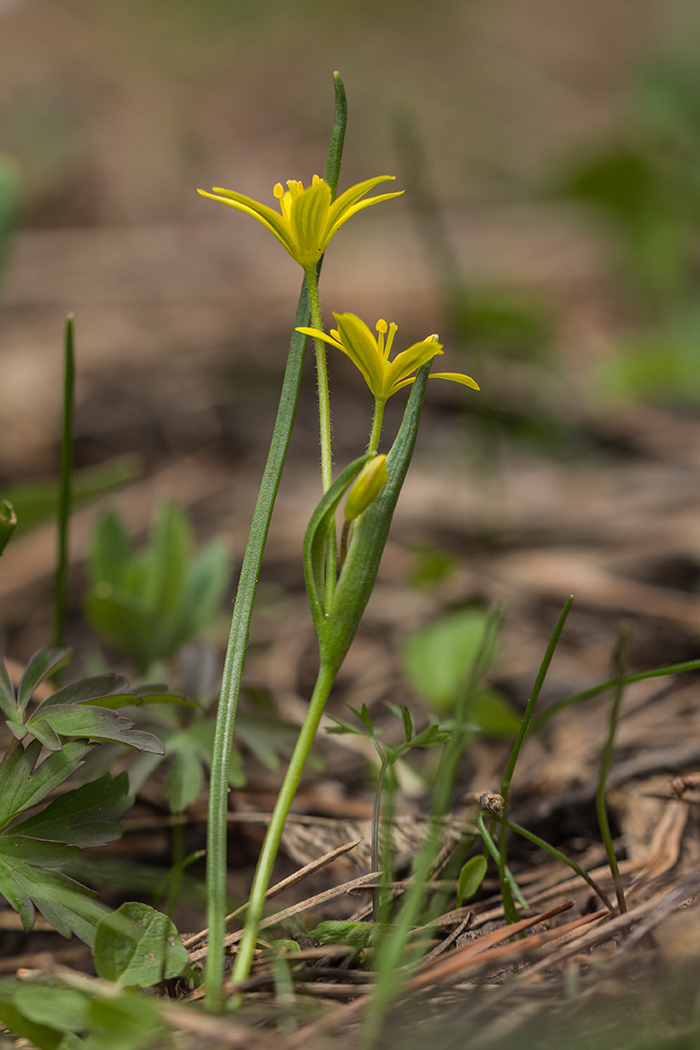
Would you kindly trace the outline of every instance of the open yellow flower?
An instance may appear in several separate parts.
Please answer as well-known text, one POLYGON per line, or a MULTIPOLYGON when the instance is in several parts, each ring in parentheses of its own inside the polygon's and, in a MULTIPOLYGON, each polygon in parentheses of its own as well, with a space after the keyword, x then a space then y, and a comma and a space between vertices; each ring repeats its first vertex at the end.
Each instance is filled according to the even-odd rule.
POLYGON ((305 269, 315 266, 339 227, 358 211, 380 202, 400 195, 403 191, 388 193, 361 200, 368 191, 380 182, 395 178, 391 176, 379 176, 353 186, 332 202, 330 184, 314 174, 311 186, 304 188, 302 181, 288 180, 286 192, 281 184, 277 183, 272 191, 280 203, 280 213, 271 208, 237 192, 215 187, 211 193, 198 189, 201 195, 221 202, 253 216, 270 230, 292 257, 305 269))
MULTIPOLYGON (((399 353, 391 362, 389 356, 398 326, 392 322, 389 326, 383 319, 376 323, 377 338, 359 317, 350 313, 334 314, 338 327, 328 335, 314 328, 301 327, 296 330, 322 340, 339 349, 349 357, 362 373, 372 393, 378 401, 383 402, 402 388, 414 382, 416 377, 412 374, 433 357, 442 353, 442 347, 435 334, 399 353)), ((439 378, 457 382, 478 390, 479 386, 471 377, 458 373, 431 373, 430 378, 439 378)))

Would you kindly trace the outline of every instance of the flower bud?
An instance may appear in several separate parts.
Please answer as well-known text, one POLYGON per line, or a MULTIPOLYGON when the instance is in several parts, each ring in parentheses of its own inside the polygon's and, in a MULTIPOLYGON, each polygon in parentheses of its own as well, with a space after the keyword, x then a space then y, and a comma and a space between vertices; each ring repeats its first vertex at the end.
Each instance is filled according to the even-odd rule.
POLYGON ((358 476, 348 496, 345 507, 345 519, 348 524, 364 512, 377 497, 388 479, 388 474, 386 466, 386 455, 382 454, 376 456, 365 465, 358 476))

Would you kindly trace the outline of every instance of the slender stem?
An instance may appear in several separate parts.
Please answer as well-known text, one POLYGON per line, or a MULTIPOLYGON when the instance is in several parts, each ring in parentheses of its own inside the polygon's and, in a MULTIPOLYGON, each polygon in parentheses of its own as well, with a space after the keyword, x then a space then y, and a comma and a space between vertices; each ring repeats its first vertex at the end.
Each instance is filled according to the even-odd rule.
POLYGON ((621 625, 613 658, 613 669, 617 682, 610 711, 607 739, 603 753, 596 792, 596 808, 599 826, 612 876, 620 913, 625 913, 627 909, 623 886, 615 853, 608 819, 605 796, 608 775, 612 757, 620 708, 624 690, 622 680, 625 662, 631 639, 631 633, 629 627, 621 625))
MULTIPOLYGON (((306 342, 305 336, 295 332, 292 337, 274 430, 246 545, 233 612, 222 681, 211 767, 207 836, 207 924, 209 932, 206 972, 206 996, 209 1009, 218 1009, 222 1001, 225 918, 227 912, 226 889, 227 870, 226 843, 227 830, 228 770, 240 684, 258 578, 269 525, 295 416, 306 342)), ((309 316, 308 299, 304 281, 297 311, 296 325, 303 325, 309 316)))
POLYGON ((605 893, 590 875, 575 862, 553 846, 527 829, 508 820, 506 824, 509 829, 514 831, 565 864, 583 879, 593 890, 607 908, 612 911, 613 907, 605 893))
MULTIPOLYGON (((326 349, 325 343, 320 339, 314 338, 317 377, 320 437, 322 486, 324 495, 333 483, 331 419, 326 349)), ((337 577, 337 541, 335 524, 332 520, 329 524, 327 539, 325 588, 327 608, 334 594, 337 577)), ((318 289, 318 281, 315 269, 311 268, 306 273, 312 324, 318 331, 324 331, 318 289)))
MULTIPOLYGON (((245 550, 231 624, 222 681, 211 767, 207 836, 207 904, 208 948, 206 972, 206 1005, 211 1009, 220 1009, 222 1001, 227 864, 226 846, 227 822, 228 770, 240 683, 258 577, 273 508, 295 417, 306 343, 305 336, 295 331, 292 337, 273 435, 245 550)), ((335 199, 341 162, 347 117, 347 106, 342 77, 334 72, 335 112, 324 176, 335 199)), ((302 287, 294 327, 307 326, 310 318, 309 294, 306 279, 302 287)), ((313 273, 312 282, 316 288, 322 259, 313 273)))
POLYGON ((64 378, 60 484, 58 506, 58 543, 54 593, 54 621, 53 644, 60 649, 65 645, 66 598, 67 588, 69 531, 72 496, 73 440, 74 395, 75 370, 74 357, 73 314, 69 314, 66 319, 64 349, 64 378))
POLYGON ((249 899, 244 932, 237 955, 231 981, 236 984, 245 980, 250 972, 259 924, 263 914, 266 894, 272 874, 286 820, 295 795, 337 672, 337 665, 321 663, 314 691, 269 824, 258 863, 249 899))
MULTIPOLYGON (((499 878, 502 890, 507 892, 506 870, 507 848, 507 823, 509 803, 509 789, 518 759, 533 716, 535 707, 573 602, 573 594, 566 601, 550 639, 533 686, 505 772, 500 790, 503 800, 503 810, 500 819, 501 823, 499 871, 499 878)), ((506 921, 513 921, 513 915, 506 914, 506 921)), ((504 905, 508 903, 504 899, 504 905)))
MULTIPOLYGON (((379 871, 380 857, 380 835, 382 811, 382 796, 385 777, 388 766, 387 756, 377 748, 380 755, 380 766, 375 793, 372 818, 371 837, 371 854, 370 871, 379 871)), ((381 891, 378 886, 373 893, 373 921, 378 923, 380 914, 380 903, 381 891)))
MULTIPOLYGON (((316 337, 314 340, 317 370, 322 480, 324 495, 332 483, 332 457, 330 404, 325 343, 316 337)), ((305 271, 309 296, 312 326, 320 331, 324 331, 321 312, 318 282, 315 269, 311 268, 305 271)))
POLYGON ((377 398, 375 401, 375 408, 371 432, 367 451, 373 453, 377 452, 381 435, 384 411, 386 400, 377 398))

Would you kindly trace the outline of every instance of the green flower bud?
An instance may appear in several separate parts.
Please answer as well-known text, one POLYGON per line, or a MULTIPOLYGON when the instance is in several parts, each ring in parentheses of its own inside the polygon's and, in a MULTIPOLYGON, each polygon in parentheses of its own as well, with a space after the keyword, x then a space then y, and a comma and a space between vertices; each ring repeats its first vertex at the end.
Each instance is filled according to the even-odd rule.
POLYGON ((359 517, 377 497, 388 480, 388 472, 386 466, 386 455, 382 454, 376 456, 363 467, 348 496, 345 507, 345 519, 348 524, 359 517))

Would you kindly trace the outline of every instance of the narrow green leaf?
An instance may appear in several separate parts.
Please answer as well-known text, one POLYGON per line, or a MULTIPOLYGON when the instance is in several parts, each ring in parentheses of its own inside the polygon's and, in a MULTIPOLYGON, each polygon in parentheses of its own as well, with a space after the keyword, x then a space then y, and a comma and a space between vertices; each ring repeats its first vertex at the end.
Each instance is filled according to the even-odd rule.
POLYGON ((374 455, 365 455, 349 464, 325 494, 312 515, 307 528, 304 543, 304 570, 307 593, 317 635, 323 632, 325 625, 325 548, 329 525, 344 495, 365 464, 372 459, 374 455))
POLYGON ((482 883, 487 869, 487 862, 484 856, 480 854, 467 861, 460 872, 457 891, 457 906, 461 907, 464 902, 475 895, 482 883))
POLYGON ((340 666, 354 637, 360 620, 373 589, 397 501, 413 454, 430 367, 430 361, 420 369, 413 385, 399 432, 387 458, 386 465, 389 477, 380 494, 357 521, 347 555, 328 614, 320 623, 320 633, 315 619, 322 658, 328 668, 340 666))
POLYGON ((32 695, 37 686, 48 676, 68 663, 70 659, 70 651, 66 649, 44 649, 37 652, 32 656, 22 676, 19 686, 17 699, 19 711, 23 714, 32 695))
POLYGON ((179 940, 175 926, 169 918, 144 904, 136 903, 126 903, 115 912, 108 915, 100 922, 95 940, 94 963, 98 975, 104 979, 114 981, 123 986, 147 987, 180 974, 188 963, 188 953, 179 940))

